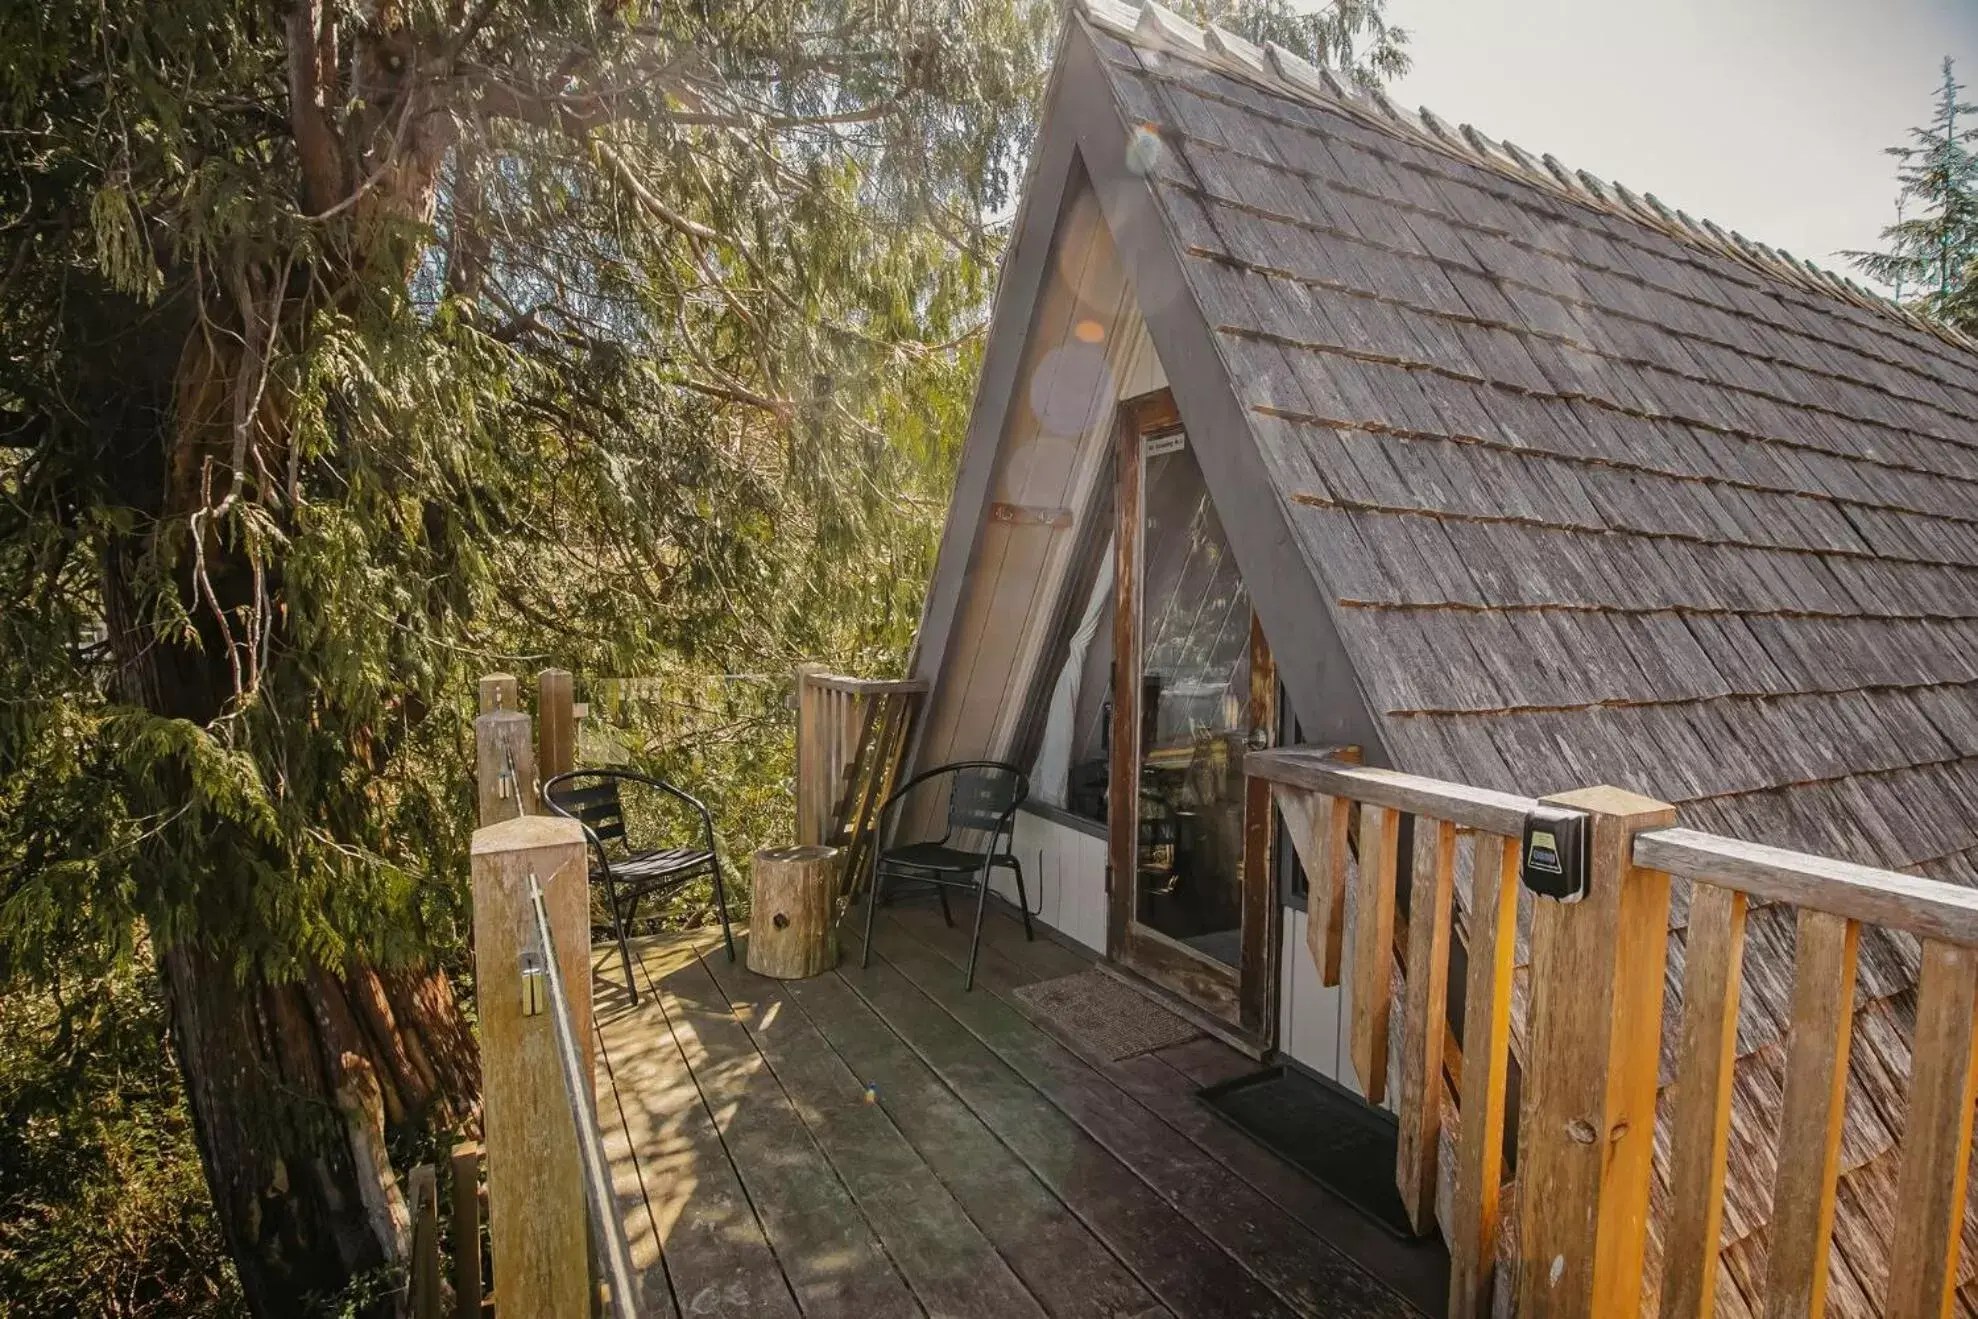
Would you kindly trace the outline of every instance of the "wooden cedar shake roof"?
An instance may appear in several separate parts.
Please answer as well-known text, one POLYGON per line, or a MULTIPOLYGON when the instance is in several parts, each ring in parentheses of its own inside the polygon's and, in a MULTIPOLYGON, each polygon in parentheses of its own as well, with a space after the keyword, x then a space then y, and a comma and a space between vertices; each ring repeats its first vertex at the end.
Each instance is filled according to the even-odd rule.
MULTIPOLYGON (((1973 885, 1978 874, 1978 352, 1847 283, 1610 184, 1350 90, 1297 58, 1183 23, 1160 9, 1086 0, 1069 40, 1090 45, 1187 298, 1217 356, 1295 550, 1316 587, 1386 761, 1407 770, 1535 795, 1605 781, 1676 802, 1686 825, 1973 885)), ((1878 1312, 1919 959, 1913 941, 1865 929, 1830 1312, 1878 1312)), ((1789 912, 1751 915, 1720 1314, 1744 1315, 1761 1287, 1794 936, 1789 912)), ((1244 562, 1284 668, 1318 661, 1285 652, 1261 576, 1291 565, 1244 562)), ((1978 1234, 1966 1232, 1960 1310, 1978 1315, 1978 1234)), ((1149 327, 1168 358, 1174 308, 1145 306, 1149 327)), ((1672 941, 1671 1014, 1681 983, 1681 937, 1672 941)))

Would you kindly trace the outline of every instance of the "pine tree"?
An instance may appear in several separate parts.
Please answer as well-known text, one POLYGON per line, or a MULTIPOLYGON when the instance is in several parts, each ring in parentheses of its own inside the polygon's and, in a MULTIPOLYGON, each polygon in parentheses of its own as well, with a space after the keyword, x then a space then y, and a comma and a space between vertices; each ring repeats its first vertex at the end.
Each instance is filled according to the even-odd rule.
POLYGON ((1881 233, 1888 246, 1884 251, 1846 253, 1865 274, 1893 287, 1899 300, 1905 288, 1917 290, 1909 305, 1920 313, 1960 328, 1978 329, 1978 150, 1978 106, 1962 101, 1964 87, 1956 78, 1953 60, 1946 56, 1934 114, 1928 124, 1911 130, 1911 142, 1886 149, 1898 162, 1898 220, 1881 233))

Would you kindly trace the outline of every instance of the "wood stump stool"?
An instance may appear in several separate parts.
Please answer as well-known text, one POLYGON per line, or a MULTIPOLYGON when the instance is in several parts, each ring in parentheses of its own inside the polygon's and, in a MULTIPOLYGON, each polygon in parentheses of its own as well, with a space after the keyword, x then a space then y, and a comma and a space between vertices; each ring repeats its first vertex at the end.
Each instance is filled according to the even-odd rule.
POLYGON ((839 851, 834 847, 810 845, 762 849, 753 854, 752 901, 746 962, 752 972, 786 980, 811 977, 834 968, 838 960, 834 907, 839 851))

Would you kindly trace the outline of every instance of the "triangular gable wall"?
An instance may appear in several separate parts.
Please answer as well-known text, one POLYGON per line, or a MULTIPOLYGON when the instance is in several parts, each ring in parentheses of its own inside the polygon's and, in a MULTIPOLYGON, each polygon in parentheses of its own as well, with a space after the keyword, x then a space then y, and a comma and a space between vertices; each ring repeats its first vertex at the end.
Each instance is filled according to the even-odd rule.
POLYGON ((1010 756, 1055 623, 1086 602, 1070 598, 1075 565, 1105 539, 1110 523, 1114 411, 1118 401, 1162 387, 1166 381, 1090 186, 1075 177, 1065 197, 1031 316, 979 517, 969 569, 960 583, 951 637, 935 687, 921 743, 924 763, 1010 756))
POLYGON ((1190 293, 1146 183, 1128 162, 1129 130, 1109 92, 1086 28, 1075 19, 1060 50, 1042 133, 999 290, 959 475, 917 644, 915 675, 932 679, 933 692, 914 758, 917 766, 1010 754, 1055 624, 1086 601, 1067 598, 1068 570, 1091 512, 1110 519, 1110 499, 1093 499, 1097 482, 1107 478, 1115 402, 1167 384, 1172 390, 1307 742, 1357 744, 1375 764, 1385 753, 1332 620, 1332 603, 1306 564, 1267 464, 1227 378, 1228 366, 1190 293))

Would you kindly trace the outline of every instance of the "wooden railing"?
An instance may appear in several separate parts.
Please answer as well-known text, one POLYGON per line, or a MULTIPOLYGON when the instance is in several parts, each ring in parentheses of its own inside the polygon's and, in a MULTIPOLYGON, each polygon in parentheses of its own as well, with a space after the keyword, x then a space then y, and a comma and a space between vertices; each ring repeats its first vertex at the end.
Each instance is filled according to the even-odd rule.
MULTIPOLYGON (((496 673, 481 680, 475 732, 476 784, 480 828, 473 838, 476 997, 482 1056, 490 1267, 502 1315, 572 1315, 591 1312, 594 1276, 618 1282, 616 1233, 586 1228, 586 1217, 600 1218, 601 1173, 584 1125, 595 1102, 575 1103, 568 1078, 590 1075, 592 1039, 586 844, 577 822, 542 814, 540 783, 576 765, 575 704, 571 674, 550 669, 538 676, 532 719, 514 676, 496 673), (527 983, 538 974, 562 984, 562 996, 527 983), (600 1249, 595 1273, 587 1238, 600 1249)), ((927 689, 925 682, 853 679, 806 667, 797 676, 797 816, 800 842, 827 842, 847 849, 846 875, 859 875, 858 850, 870 843, 872 818, 895 784, 927 689)), ((438 1295, 437 1204, 430 1169, 416 1178, 411 1310, 422 1315, 438 1295)), ((471 1305, 479 1312, 481 1263, 476 1225, 471 1256, 456 1256, 456 1272, 472 1274, 471 1305)), ((470 1288, 457 1286, 461 1315, 469 1314, 470 1288)), ((613 1311, 630 1314, 636 1304, 619 1300, 613 1311)))
POLYGON ((1396 1181, 1412 1225, 1424 1233, 1434 1226, 1449 1024, 1446 1015, 1458 830, 1471 837, 1472 923, 1460 1058, 1459 1129, 1450 1221, 1443 1225, 1452 1260, 1452 1314, 1487 1314, 1497 1242, 1517 899, 1516 840, 1534 800, 1346 763, 1327 748, 1252 753, 1248 773, 1267 779, 1308 879, 1307 945, 1325 986, 1339 985, 1350 952, 1350 1057, 1365 1096, 1377 1105, 1387 1098, 1398 884, 1401 817, 1414 816, 1405 958, 1398 1001, 1403 1021, 1397 1104, 1401 1126, 1396 1181), (1356 808, 1359 814, 1356 847, 1348 841, 1356 808))
POLYGON ((848 888, 864 871, 863 863, 876 813, 897 781, 929 685, 923 680, 877 680, 843 677, 808 665, 798 671, 796 682, 797 738, 796 808, 798 845, 831 845, 844 849, 841 873, 848 888))
MULTIPOLYGON (((512 675, 496 674, 481 680, 475 730, 478 819, 471 846, 476 1009, 482 1066, 482 1121, 486 1159, 490 1269, 502 1316, 590 1314, 597 1294, 593 1276, 618 1281, 615 1205, 599 1226, 595 1137, 588 861, 582 828, 576 821, 541 813, 539 782, 575 764, 575 720, 571 674, 550 669, 538 676, 535 719, 521 707, 519 685, 512 675), (592 1245, 603 1255, 594 1276, 592 1245)), ((415 1257, 414 1304, 432 1266, 415 1257)), ((614 1299, 612 1312, 629 1316, 632 1305, 614 1299)))
POLYGON ((1884 1294, 1873 1312, 1901 1319, 1949 1314, 1966 1211, 1966 1176, 1978 1088, 1978 893, 1950 885, 1674 827, 1675 808, 1608 787, 1545 799, 1589 814, 1593 832, 1590 894, 1570 905, 1520 891, 1517 840, 1536 800, 1345 763, 1322 748, 1252 753, 1247 770, 1269 782, 1309 881, 1308 945, 1325 984, 1349 980, 1352 1066, 1370 1102, 1386 1098, 1390 1018, 1402 1014, 1395 1100, 1400 1122, 1396 1185, 1417 1229, 1441 1228, 1451 1256, 1450 1315, 1465 1319, 1490 1314, 1498 1288, 1509 1287, 1517 1316, 1712 1316, 1717 1288, 1746 914, 1754 902, 1791 904, 1797 924, 1782 1103, 1749 1119, 1778 1131, 1765 1276, 1753 1313, 1819 1316, 1825 1304, 1861 924, 1872 923, 1922 939, 1921 976, 1884 1294), (1690 882, 1676 1074, 1667 1095, 1666 1210, 1650 1217, 1672 875, 1690 882), (1448 980, 1457 933, 1453 899, 1462 870, 1470 898, 1462 1020, 1450 1022, 1448 980), (1517 1149, 1514 1273, 1498 1279, 1506 1140, 1517 1149), (1529 906, 1529 965, 1519 1057, 1512 1059, 1520 903, 1529 906), (1413 817, 1404 935, 1397 939, 1402 817, 1413 817), (1439 1167, 1445 1101, 1456 1113, 1452 1168, 1439 1167), (1507 1076, 1520 1069, 1520 1112, 1506 1113, 1507 1076), (1660 1244, 1659 1289, 1644 1269, 1652 1238, 1660 1244))
POLYGON ((1978 892, 1916 877, 1677 828, 1638 836, 1633 853, 1636 863, 1693 881, 1684 977, 1680 1066, 1674 1087, 1672 1192, 1675 1206, 1667 1237, 1663 1315, 1707 1315, 1716 1280, 1728 1126, 1746 920, 1753 900, 1789 904, 1797 911, 1793 977, 1765 1287, 1769 1314, 1819 1315, 1825 1302, 1855 1008, 1857 960, 1864 924, 1920 938, 1921 968, 1910 1057, 1907 1091, 1881 1313, 1896 1319, 1950 1314, 1967 1214, 1966 1183, 1978 1086, 1978 892))
MULTIPOLYGON (((456 1143, 448 1160, 451 1184, 447 1213, 453 1299, 451 1313, 454 1319, 482 1319, 484 1295, 482 1232, 484 1223, 481 1150, 477 1143, 456 1143)), ((440 1233, 442 1211, 436 1166, 425 1163, 413 1169, 406 1183, 412 1216, 411 1254, 408 1271, 408 1313, 412 1319, 445 1319, 444 1292, 448 1271, 440 1233)))

